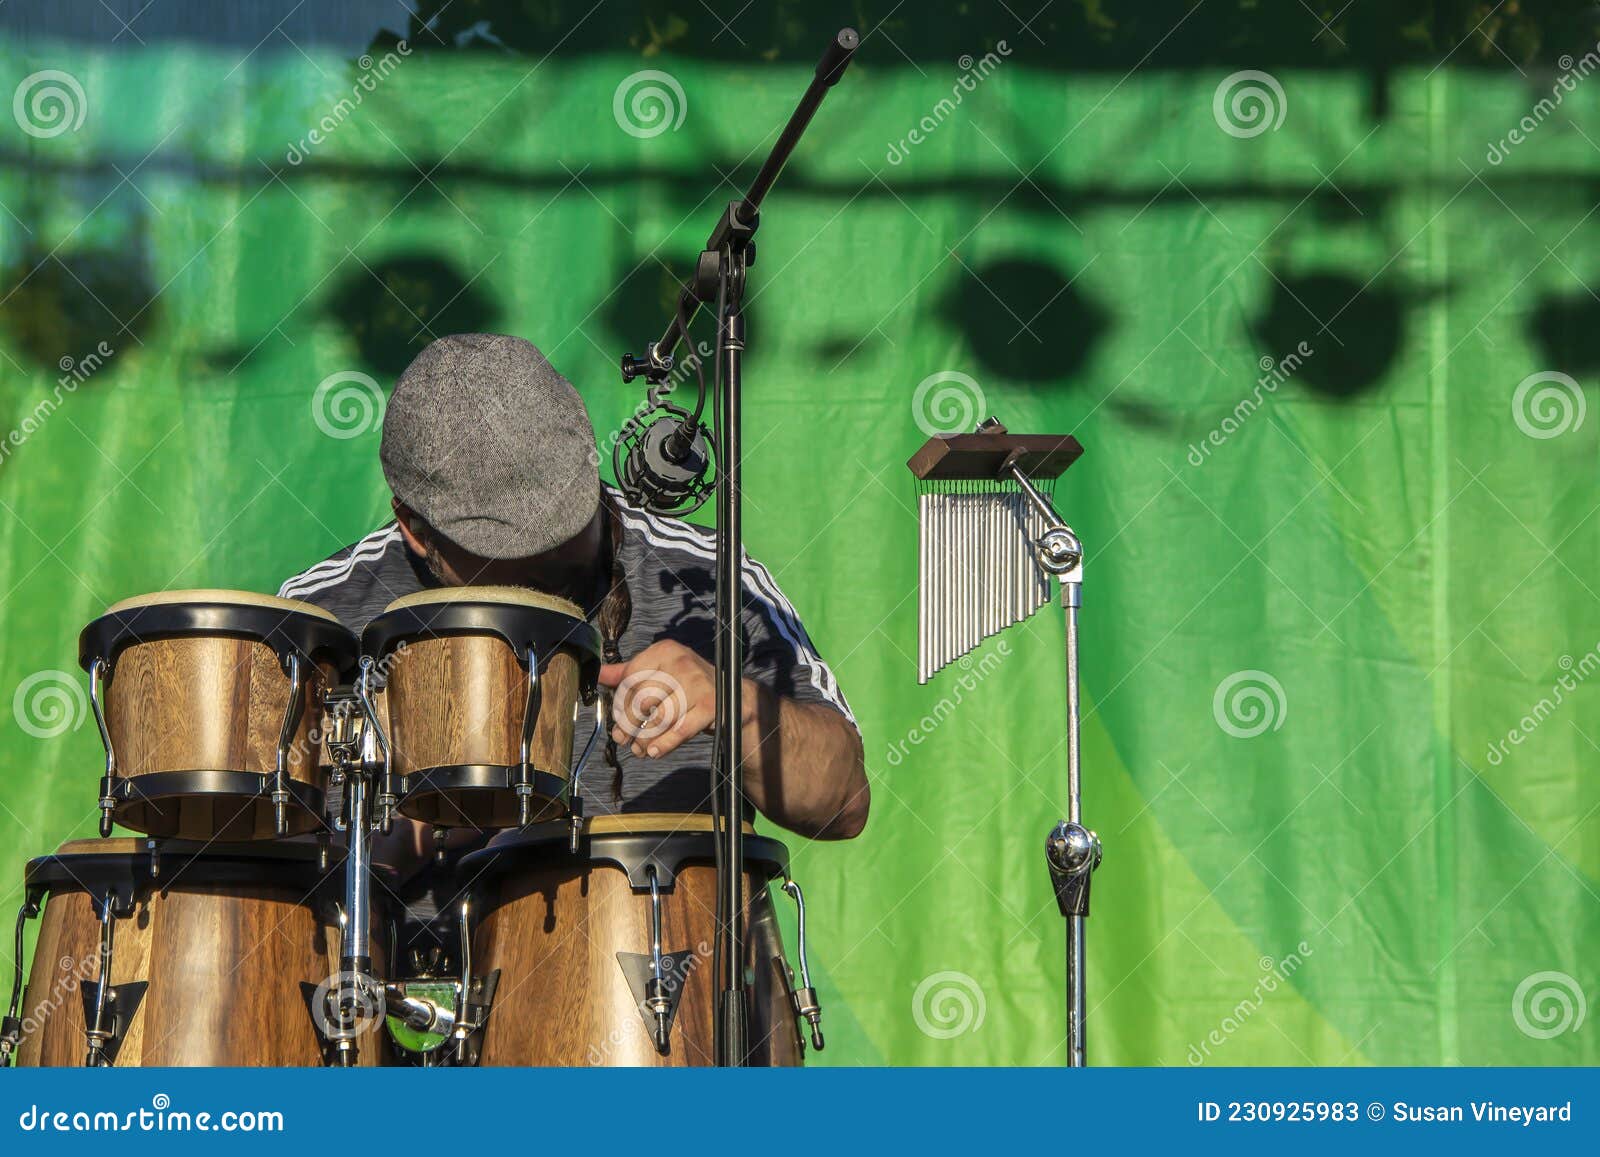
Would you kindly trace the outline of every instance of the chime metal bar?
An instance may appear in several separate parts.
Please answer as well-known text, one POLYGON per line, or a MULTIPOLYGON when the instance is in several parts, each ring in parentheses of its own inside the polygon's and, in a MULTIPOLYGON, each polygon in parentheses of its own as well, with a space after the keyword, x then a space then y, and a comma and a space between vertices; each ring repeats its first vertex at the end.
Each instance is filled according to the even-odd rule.
MULTIPOLYGON (((919 528, 918 667, 919 683, 927 683, 939 670, 970 652, 985 639, 1031 616, 1051 599, 1050 576, 1038 565, 1034 543, 1045 533, 1049 524, 1016 482, 965 480, 919 481, 919 528)), ((1031 484, 1048 497, 1054 480, 1034 480, 1031 484)))

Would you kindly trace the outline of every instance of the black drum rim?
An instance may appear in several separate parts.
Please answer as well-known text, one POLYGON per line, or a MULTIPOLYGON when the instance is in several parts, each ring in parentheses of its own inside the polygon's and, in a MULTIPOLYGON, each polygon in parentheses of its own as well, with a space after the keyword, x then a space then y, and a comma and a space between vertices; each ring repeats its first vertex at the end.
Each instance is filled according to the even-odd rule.
MULTIPOLYGON (((398 812, 408 818, 442 827, 477 827, 468 818, 452 822, 415 814, 417 804, 444 798, 454 793, 515 798, 516 784, 523 782, 521 765, 483 764, 438 765, 408 773, 399 777, 400 797, 398 812)), ((568 778, 530 767, 525 782, 531 786, 533 799, 541 804, 561 803, 564 810, 569 786, 568 778)))
MULTIPOLYGON (((462 858, 457 869, 458 888, 475 890, 497 881, 519 867, 569 867, 608 863, 624 871, 634 891, 649 891, 653 869, 656 886, 669 891, 679 870, 688 865, 715 865, 718 833, 711 831, 685 831, 582 833, 577 854, 572 853, 570 823, 532 825, 514 839, 470 853, 462 858)), ((746 834, 743 838, 746 871, 767 881, 787 875, 789 859, 787 845, 770 837, 746 834)))
MULTIPOLYGON (((276 773, 213 769, 157 772, 114 778, 109 796, 114 802, 112 817, 118 824, 157 839, 179 838, 169 833, 144 829, 127 821, 132 809, 145 805, 159 806, 162 802, 205 797, 269 803, 276 773)), ((325 793, 320 786, 285 777, 284 786, 290 797, 291 834, 304 835, 325 828, 325 793)))
POLYGON ((354 672, 360 653, 357 636, 341 624, 304 612, 244 604, 201 601, 189 603, 171 603, 135 607, 102 615, 88 624, 79 635, 79 664, 86 672, 98 658, 114 666, 118 654, 128 647, 165 638, 214 636, 245 638, 269 645, 286 665, 291 654, 311 663, 322 657, 331 658, 342 676, 354 672))
MULTIPOLYGON (((144 846, 132 851, 83 850, 45 855, 29 860, 24 869, 24 887, 33 903, 44 896, 82 892, 99 898, 110 894, 126 905, 141 895, 171 889, 232 884, 282 884, 305 891, 308 902, 314 894, 343 883, 344 851, 330 846, 325 853, 315 845, 263 840, 226 843, 138 836, 144 846)), ((391 886, 397 882, 393 870, 374 864, 373 874, 391 886)))

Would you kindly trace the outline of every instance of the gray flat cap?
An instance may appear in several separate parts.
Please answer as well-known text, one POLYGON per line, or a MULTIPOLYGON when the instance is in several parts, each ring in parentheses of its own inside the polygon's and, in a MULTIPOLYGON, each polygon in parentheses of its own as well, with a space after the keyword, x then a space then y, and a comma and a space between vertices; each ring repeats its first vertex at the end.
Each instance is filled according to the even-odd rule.
POLYGON ((598 458, 592 425, 580 395, 531 342, 505 335, 465 334, 437 338, 423 349, 401 375, 385 412, 380 453, 384 474, 394 495, 450 540, 471 553, 490 559, 522 558, 545 552, 578 534, 592 518, 599 502, 598 458))

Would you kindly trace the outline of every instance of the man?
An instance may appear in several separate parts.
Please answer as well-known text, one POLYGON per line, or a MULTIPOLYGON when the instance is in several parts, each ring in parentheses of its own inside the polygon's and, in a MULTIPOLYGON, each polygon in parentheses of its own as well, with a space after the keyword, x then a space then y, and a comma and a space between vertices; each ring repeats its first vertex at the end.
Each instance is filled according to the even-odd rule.
MULTIPOLYGON (((386 409, 380 454, 396 520, 284 583, 278 594, 323 606, 357 633, 396 599, 428 587, 485 584, 522 585, 562 596, 580 605, 605 640, 602 688, 639 688, 613 700, 612 777, 590 772, 579 781, 586 814, 625 812, 699 812, 709 810, 710 727, 714 717, 714 551, 711 533, 680 520, 648 515, 598 480, 595 434, 580 396, 532 344, 515 337, 466 333, 432 341, 402 374, 386 409)), ((813 838, 852 838, 862 830, 870 807, 861 737, 836 681, 767 569, 744 559, 743 782, 749 801, 775 823, 813 838)), ((408 827, 402 872, 422 862, 425 833, 419 824, 408 827)), ((585 708, 575 734, 589 735, 594 719, 585 708)))

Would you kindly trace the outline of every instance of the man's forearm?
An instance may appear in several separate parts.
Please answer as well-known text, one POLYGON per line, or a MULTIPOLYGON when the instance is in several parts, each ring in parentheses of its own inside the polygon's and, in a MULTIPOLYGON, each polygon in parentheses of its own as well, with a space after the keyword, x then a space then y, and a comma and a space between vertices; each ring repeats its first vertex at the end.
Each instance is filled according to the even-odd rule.
POLYGON ((764 814, 783 826, 816 839, 842 839, 857 836, 865 826, 870 800, 860 737, 846 717, 828 705, 795 702, 748 679, 743 681, 744 712, 743 745, 744 786, 749 799, 764 814))

